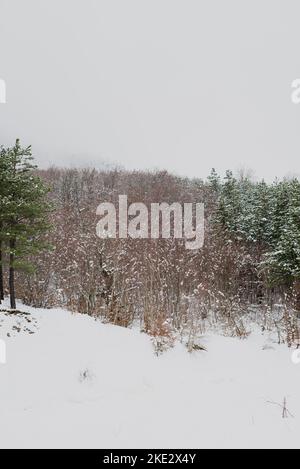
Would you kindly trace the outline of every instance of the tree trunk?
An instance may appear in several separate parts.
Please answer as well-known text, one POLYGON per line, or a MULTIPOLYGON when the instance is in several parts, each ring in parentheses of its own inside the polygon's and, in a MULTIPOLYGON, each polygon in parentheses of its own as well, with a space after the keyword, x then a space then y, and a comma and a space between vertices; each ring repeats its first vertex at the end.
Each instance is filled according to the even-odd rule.
POLYGON ((16 242, 15 238, 11 239, 9 245, 10 249, 9 264, 9 281, 10 299, 10 303, 11 309, 16 309, 15 287, 15 281, 14 274, 15 270, 14 269, 14 253, 16 242))
POLYGON ((299 316, 300 318, 300 281, 299 279, 295 279, 293 285, 294 306, 295 310, 296 308, 297 313, 299 316))
MULTIPOLYGON (((4 285, 3 272, 3 268, 2 264, 3 256, 2 251, 3 243, 1 239, 0 242, 0 303, 1 305, 1 301, 4 299, 4 285)), ((0 229, 2 232, 3 225, 2 221, 0 224, 0 229)))
POLYGON ((1 303, 1 302, 4 298, 4 289, 3 274, 2 257, 2 242, 0 242, 0 305, 1 303))

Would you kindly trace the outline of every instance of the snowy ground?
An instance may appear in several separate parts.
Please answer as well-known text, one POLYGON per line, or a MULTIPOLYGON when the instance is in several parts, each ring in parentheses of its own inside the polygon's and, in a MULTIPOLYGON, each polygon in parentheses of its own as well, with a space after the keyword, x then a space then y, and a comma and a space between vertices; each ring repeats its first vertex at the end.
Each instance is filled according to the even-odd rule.
POLYGON ((5 448, 57 447, 126 448, 163 448, 300 447, 300 366, 291 362, 291 349, 272 343, 264 336, 257 333, 244 340, 215 336, 204 337, 202 341, 208 351, 196 351, 191 354, 180 344, 157 358, 153 352, 151 341, 145 334, 111 325, 104 325, 87 316, 71 314, 63 310, 38 310, 19 305, 20 309, 32 314, 10 316, 0 313, 0 338, 5 339, 7 347, 7 364, 0 364, 0 447, 5 448), (291 417, 283 418, 281 406, 285 396, 291 417))

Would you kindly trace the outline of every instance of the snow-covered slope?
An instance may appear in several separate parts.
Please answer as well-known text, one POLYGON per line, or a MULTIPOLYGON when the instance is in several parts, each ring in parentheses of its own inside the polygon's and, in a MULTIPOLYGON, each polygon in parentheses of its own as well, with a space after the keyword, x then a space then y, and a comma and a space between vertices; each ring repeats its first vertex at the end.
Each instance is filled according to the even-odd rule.
POLYGON ((7 347, 7 363, 0 366, 0 447, 97 447, 101 448, 126 447, 166 448, 187 447, 299 447, 300 421, 300 366, 292 363, 291 352, 287 347, 268 343, 263 335, 256 334, 243 341, 219 336, 204 337, 203 342, 207 350, 188 353, 183 345, 179 344, 159 357, 155 355, 149 337, 136 331, 103 324, 85 315, 75 315, 63 310, 41 310, 18 305, 31 315, 6 315, 0 312, 0 338, 5 339, 7 347), (281 405, 285 397, 287 402, 288 418, 283 418, 281 405))

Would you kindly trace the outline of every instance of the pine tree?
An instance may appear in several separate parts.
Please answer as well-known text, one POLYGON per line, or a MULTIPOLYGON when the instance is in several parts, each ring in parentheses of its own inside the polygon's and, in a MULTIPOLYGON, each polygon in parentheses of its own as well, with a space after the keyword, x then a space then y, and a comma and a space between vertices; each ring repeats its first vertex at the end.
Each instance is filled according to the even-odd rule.
POLYGON ((219 200, 219 204, 216 216, 217 223, 228 233, 232 235, 237 235, 238 231, 238 222, 241 208, 240 203, 240 192, 238 183, 236 179, 233 175, 231 171, 226 171, 226 175, 222 186, 220 195, 219 200))
POLYGON ((264 249, 271 244, 272 208, 272 192, 269 186, 263 181, 251 186, 251 193, 252 193, 249 199, 250 203, 248 210, 248 215, 247 224, 245 228, 247 232, 247 239, 255 243, 259 249, 264 249))
POLYGON ((300 279, 300 182, 296 180, 282 182, 277 193, 277 205, 274 214, 273 226, 272 230, 273 238, 272 240, 273 248, 266 256, 267 260, 266 264, 269 268, 273 282, 278 283, 283 283, 289 285, 293 283, 296 279, 300 279))
POLYGON ((215 169, 216 168, 212 168, 210 175, 207 178, 209 185, 216 194, 218 194, 220 190, 220 178, 215 169))
POLYGON ((208 191, 204 191, 204 193, 202 196, 203 201, 206 207, 206 210, 209 215, 208 219, 214 223, 215 215, 216 211, 218 207, 220 194, 221 190, 221 183, 220 178, 215 169, 213 167, 210 174, 207 178, 207 185, 209 189, 208 191))
POLYGON ((1 237, 6 246, 5 250, 9 258, 9 280, 10 300, 11 308, 16 309, 15 288, 15 269, 33 270, 33 265, 27 260, 29 256, 47 247, 47 245, 41 240, 41 235, 50 228, 47 218, 51 207, 46 198, 49 189, 44 184, 42 180, 33 173, 36 168, 32 163, 31 147, 22 148, 18 140, 13 148, 5 150, 3 156, 5 163, 5 171, 4 178, 6 182, 1 191, 2 200, 2 204, 5 208, 1 215, 1 222, 2 226, 1 237))

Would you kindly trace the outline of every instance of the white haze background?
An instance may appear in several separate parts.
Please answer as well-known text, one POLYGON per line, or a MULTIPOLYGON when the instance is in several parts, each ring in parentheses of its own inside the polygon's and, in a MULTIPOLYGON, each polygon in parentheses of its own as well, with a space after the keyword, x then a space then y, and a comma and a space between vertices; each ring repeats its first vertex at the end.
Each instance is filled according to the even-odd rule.
POLYGON ((0 142, 10 146, 18 136, 24 144, 32 144, 38 163, 44 167, 50 164, 69 165, 101 165, 101 161, 116 162, 128 168, 166 168, 174 172, 191 176, 206 176, 212 165, 222 172, 227 168, 251 167, 257 176, 271 180, 276 176, 299 173, 300 133, 300 107, 291 103, 291 82, 300 75, 299 32, 300 3, 296 0, 183 0, 0 0, 0 76, 7 82, 7 104, 0 106, 0 142))

